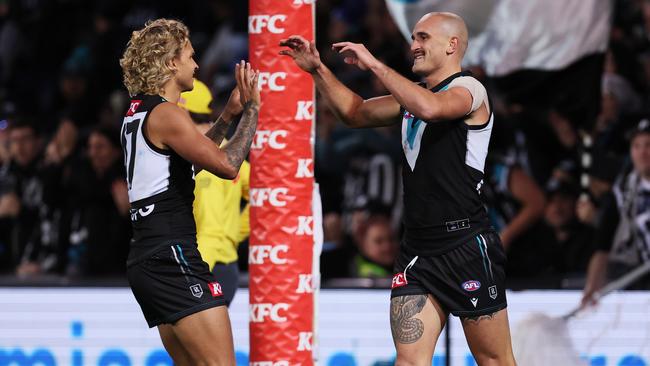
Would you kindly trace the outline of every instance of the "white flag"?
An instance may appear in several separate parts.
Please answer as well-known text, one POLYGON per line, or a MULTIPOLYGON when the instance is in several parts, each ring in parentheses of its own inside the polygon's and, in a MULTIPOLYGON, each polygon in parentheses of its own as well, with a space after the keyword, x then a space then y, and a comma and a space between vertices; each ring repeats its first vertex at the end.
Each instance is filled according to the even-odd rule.
POLYGON ((587 55, 604 52, 607 46, 612 14, 612 0, 385 0, 390 12, 403 34, 410 40, 412 28, 422 15, 434 11, 448 11, 460 15, 466 22, 470 33, 469 48, 465 57, 465 65, 481 65, 489 76, 502 76, 520 69, 559 70, 587 55))

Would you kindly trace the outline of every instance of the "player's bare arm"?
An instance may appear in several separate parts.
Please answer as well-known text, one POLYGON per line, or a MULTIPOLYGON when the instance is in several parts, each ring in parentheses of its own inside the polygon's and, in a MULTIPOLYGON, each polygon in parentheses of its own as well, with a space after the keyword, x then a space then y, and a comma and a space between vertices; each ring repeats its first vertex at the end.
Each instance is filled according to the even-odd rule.
MULTIPOLYGON (((435 93, 418 85, 395 71, 378 60, 368 51, 364 45, 348 42, 333 43, 333 49, 339 53, 345 53, 344 61, 349 64, 355 65, 363 70, 369 70, 375 74, 399 104, 404 106, 407 110, 424 121, 435 121, 455 119, 466 116, 471 111, 472 103, 472 96, 467 89, 460 87, 452 88, 448 90, 435 93)), ((472 114, 483 114, 483 118, 476 118, 476 124, 481 124, 485 122, 489 114, 484 106, 472 114)), ((470 125, 473 119, 470 115, 470 125)))
POLYGON ((177 152, 181 157, 221 178, 232 179, 237 175, 237 169, 230 164, 224 151, 220 150, 209 138, 199 132, 186 112, 173 103, 166 102, 160 105, 152 111, 146 127, 146 133, 153 144, 162 149, 170 148, 177 152))
POLYGON ((400 107, 399 103, 390 95, 365 100, 341 83, 327 67, 322 63, 314 42, 310 42, 302 37, 294 35, 286 39, 281 40, 280 45, 288 48, 282 50, 279 54, 291 57, 301 69, 311 74, 319 92, 328 102, 337 118, 350 127, 357 128, 386 126, 398 122, 400 107))
POLYGON ((239 88, 235 87, 231 93, 229 98, 223 111, 216 121, 212 125, 210 129, 204 134, 209 138, 218 146, 220 146, 232 122, 243 110, 243 106, 240 101, 240 97, 239 88))
POLYGON ((236 65, 236 80, 240 95, 240 101, 243 106, 243 114, 240 120, 237 130, 230 141, 223 148, 229 163, 236 168, 238 172, 242 163, 248 154, 256 130, 260 103, 260 92, 258 88, 258 80, 259 72, 253 72, 249 63, 244 65, 243 60, 240 64, 236 65))
POLYGON ((227 148, 219 149, 214 142, 197 130, 190 118, 180 107, 173 103, 163 103, 152 112, 146 133, 154 144, 161 148, 171 148, 184 158, 197 166, 207 170, 219 177, 226 179, 234 179, 237 175, 242 161, 249 150, 257 123, 257 112, 259 108, 259 91, 251 85, 257 85, 257 73, 250 70, 250 65, 246 66, 237 65, 237 81, 240 92, 240 97, 244 102, 244 112, 238 130, 227 148))

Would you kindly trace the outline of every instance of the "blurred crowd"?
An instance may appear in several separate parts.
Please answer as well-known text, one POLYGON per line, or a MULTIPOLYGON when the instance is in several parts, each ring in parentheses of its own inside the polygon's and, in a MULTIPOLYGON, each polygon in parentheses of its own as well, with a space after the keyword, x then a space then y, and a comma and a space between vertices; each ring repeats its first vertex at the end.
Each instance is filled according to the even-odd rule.
MULTIPOLYGON (((70 276, 123 275, 130 234, 129 209, 118 130, 128 99, 118 62, 131 32, 150 19, 171 16, 187 23, 200 68, 197 77, 208 85, 214 96, 213 113, 218 116, 233 86, 233 64, 247 57, 247 3, 227 0, 199 0, 190 2, 103 0, 90 2, 78 0, 0 0, 0 272, 29 276, 48 273, 70 276)), ((619 226, 603 225, 605 213, 618 210, 619 222, 634 221, 647 210, 643 184, 627 184, 634 177, 650 183, 650 128, 638 124, 650 111, 650 0, 617 0, 608 51, 599 58, 601 98, 597 116, 591 120, 578 119, 562 105, 543 104, 511 99, 501 90, 503 83, 486 77, 479 65, 466 65, 488 88, 496 116, 482 191, 491 222, 500 234, 509 256, 508 275, 515 279, 545 278, 560 287, 563 277, 584 277, 594 253, 609 252, 617 241, 647 240, 640 234, 622 240, 619 226)), ((355 277, 390 277, 401 234, 401 151, 399 126, 368 130, 347 130, 328 109, 323 100, 318 100, 315 173, 321 189, 325 242, 321 259, 322 278, 355 277)), ((363 43, 375 56, 402 74, 416 81, 410 70, 412 59, 408 44, 395 25, 382 0, 318 0, 316 10, 317 46, 324 61, 345 84, 365 98, 388 93, 369 73, 345 64, 341 57, 330 51, 330 44, 344 40, 363 43)), ((240 267, 246 269, 245 243, 240 249, 240 267)), ((638 260, 650 260, 637 244, 638 260)))

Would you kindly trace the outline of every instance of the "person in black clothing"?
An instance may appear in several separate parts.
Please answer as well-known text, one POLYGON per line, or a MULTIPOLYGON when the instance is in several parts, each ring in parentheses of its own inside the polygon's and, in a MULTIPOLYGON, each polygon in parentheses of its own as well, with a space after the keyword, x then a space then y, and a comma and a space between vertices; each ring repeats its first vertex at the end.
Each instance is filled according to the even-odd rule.
POLYGON ((424 79, 421 84, 414 83, 379 61, 361 44, 342 42, 333 44, 333 50, 345 54, 345 62, 372 72, 391 94, 365 100, 342 84, 322 62, 314 43, 293 35, 279 43, 286 47, 279 54, 291 57, 301 69, 311 74, 320 93, 325 98, 339 120, 353 128, 386 126, 401 123, 402 129, 404 204, 404 236, 395 266, 390 315, 392 333, 397 352, 396 365, 431 364, 436 342, 449 313, 460 316, 470 349, 479 365, 514 365, 506 307, 505 286, 505 254, 498 235, 490 225, 480 197, 484 168, 493 122, 492 112, 485 88, 476 79, 461 71, 461 62, 468 44, 467 26, 459 16, 449 13, 430 13, 423 16, 413 29, 411 50, 414 56, 413 72, 424 79))
POLYGON ((87 156, 72 166, 70 174, 66 174, 65 185, 70 226, 68 235, 70 243, 67 272, 72 275, 120 275, 124 274, 130 234, 129 207, 127 191, 120 151, 119 131, 108 127, 97 127, 89 135, 87 145, 87 156))
POLYGON ((595 249, 593 241, 593 228, 579 221, 576 216, 576 202, 578 198, 579 190, 572 183, 552 179, 547 186, 548 202, 545 210, 543 225, 546 235, 542 235, 542 241, 537 241, 538 244, 548 246, 544 251, 546 258, 540 258, 549 264, 553 273, 564 276, 582 274, 586 273, 588 262, 595 249))
POLYGON ((41 250, 42 229, 41 219, 47 208, 44 202, 44 181, 40 161, 42 150, 42 140, 33 124, 25 117, 16 117, 9 120, 9 147, 10 161, 0 169, 0 220, 1 224, 0 245, 0 256, 4 256, 4 270, 11 271, 15 269, 21 274, 26 275, 40 273, 42 269, 39 263, 40 255, 45 252, 41 250))

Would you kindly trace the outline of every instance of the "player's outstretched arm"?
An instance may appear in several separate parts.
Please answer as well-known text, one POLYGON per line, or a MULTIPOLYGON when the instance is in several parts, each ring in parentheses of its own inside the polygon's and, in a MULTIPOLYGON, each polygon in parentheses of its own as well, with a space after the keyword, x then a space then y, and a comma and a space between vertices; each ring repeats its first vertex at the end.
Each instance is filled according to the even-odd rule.
POLYGON ((424 121, 434 121, 454 119, 465 116, 470 112, 472 105, 472 96, 466 88, 452 88, 446 91, 435 93, 418 85, 395 71, 378 60, 368 51, 364 45, 350 42, 340 42, 332 45, 333 50, 344 55, 344 61, 348 64, 355 65, 363 70, 369 70, 374 73, 395 99, 399 105, 403 106, 410 112, 424 121))
POLYGON ((301 69, 311 74, 318 90, 327 101, 335 115, 344 123, 350 127, 356 128, 385 126, 397 123, 401 106, 391 95, 365 100, 341 83, 327 67, 322 63, 314 42, 310 42, 302 37, 295 35, 281 41, 280 45, 288 48, 282 50, 279 54, 291 57, 301 69))

